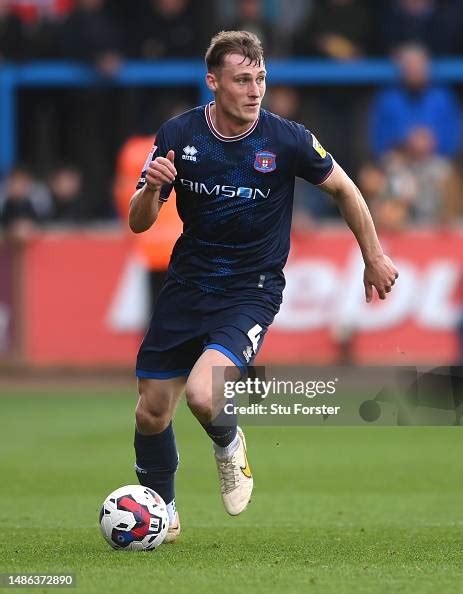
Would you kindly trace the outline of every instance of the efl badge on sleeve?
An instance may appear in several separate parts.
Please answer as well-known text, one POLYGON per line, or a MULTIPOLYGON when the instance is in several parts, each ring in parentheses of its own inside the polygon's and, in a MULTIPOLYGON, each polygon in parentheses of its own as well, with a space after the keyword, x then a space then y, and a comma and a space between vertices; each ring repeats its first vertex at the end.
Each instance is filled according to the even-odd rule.
POLYGON ((327 152, 326 151, 315 136, 312 133, 312 144, 314 149, 323 159, 327 156, 327 152))
POLYGON ((254 164, 254 168, 258 171, 265 173, 271 172, 276 169, 276 154, 266 151, 260 151, 256 153, 256 155, 254 164))

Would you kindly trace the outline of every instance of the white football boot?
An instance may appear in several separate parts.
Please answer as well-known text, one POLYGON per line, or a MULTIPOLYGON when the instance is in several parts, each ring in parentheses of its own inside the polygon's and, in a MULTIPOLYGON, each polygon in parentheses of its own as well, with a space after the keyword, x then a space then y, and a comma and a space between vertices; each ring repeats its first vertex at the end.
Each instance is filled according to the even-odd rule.
POLYGON ((226 511, 231 515, 237 515, 245 510, 250 500, 253 488, 253 478, 247 457, 245 436, 238 426, 237 431, 239 442, 238 448, 235 451, 229 458, 221 459, 216 456, 216 461, 219 477, 222 498, 226 511))
POLYGON ((181 527, 178 512, 176 512, 174 521, 171 523, 169 523, 169 527, 165 538, 164 539, 163 543, 171 543, 175 541, 179 536, 181 531, 181 527))

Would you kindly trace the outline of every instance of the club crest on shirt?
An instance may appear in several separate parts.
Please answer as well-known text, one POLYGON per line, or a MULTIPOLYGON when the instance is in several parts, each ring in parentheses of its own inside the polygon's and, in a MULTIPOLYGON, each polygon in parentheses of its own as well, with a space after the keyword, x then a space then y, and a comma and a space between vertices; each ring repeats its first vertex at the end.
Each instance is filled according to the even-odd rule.
POLYGON ((265 173, 271 172, 276 169, 276 155, 268 151, 258 151, 255 157, 254 168, 258 171, 265 173))

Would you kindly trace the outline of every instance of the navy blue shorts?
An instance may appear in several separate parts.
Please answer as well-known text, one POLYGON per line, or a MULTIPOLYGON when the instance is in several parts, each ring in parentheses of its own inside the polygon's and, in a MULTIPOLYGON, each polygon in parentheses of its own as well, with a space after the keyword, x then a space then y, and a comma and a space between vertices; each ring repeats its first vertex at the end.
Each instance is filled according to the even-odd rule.
POLYGON ((198 288, 182 284, 170 278, 166 282, 159 296, 149 327, 138 352, 136 368, 136 375, 140 378, 166 379, 182 376, 188 376, 193 366, 204 351, 208 349, 214 349, 223 353, 244 373, 248 365, 252 364, 261 345, 266 332, 278 311, 281 301, 281 292, 271 292, 254 289, 228 294, 207 293, 198 288))

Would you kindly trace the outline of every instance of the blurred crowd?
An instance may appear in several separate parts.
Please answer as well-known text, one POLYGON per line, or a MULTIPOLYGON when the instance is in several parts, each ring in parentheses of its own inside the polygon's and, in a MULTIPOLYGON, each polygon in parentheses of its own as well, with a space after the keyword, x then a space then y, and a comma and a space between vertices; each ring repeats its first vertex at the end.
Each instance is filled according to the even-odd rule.
POLYGON ((337 59, 348 59, 364 55, 386 55, 398 45, 411 40, 420 42, 435 55, 451 55, 463 51, 463 38, 460 33, 463 25, 463 6, 460 0, 139 0, 0 0, 0 55, 3 59, 26 60, 41 58, 70 58, 98 62, 104 69, 114 67, 104 63, 109 59, 181 57, 202 56, 211 33, 221 28, 245 29, 254 31, 263 40, 267 56, 326 56, 337 59))
MULTIPOLYGON (((280 115, 304 123, 358 183, 380 228, 398 230, 412 224, 452 224, 462 216, 461 101, 458 88, 434 84, 429 66, 433 57, 463 56, 463 1, 455 0, 135 0, 0 0, 0 62, 20 63, 33 60, 72 60, 91 64, 109 81, 125 60, 203 57, 211 35, 223 28, 253 30, 262 40, 268 57, 315 57, 347 62, 362 57, 392 57, 400 71, 400 82, 388 87, 291 87, 270 85, 264 106, 280 115)), ((0 225, 20 238, 47 223, 82 224, 116 217, 113 196, 118 156, 131 137, 153 135, 163 120, 198 103, 195 89, 114 88, 109 85, 97 88, 24 89, 19 92, 19 152, 21 163, 0 183, 0 225)), ((336 208, 322 192, 302 182, 297 184, 295 229, 306 230, 316 222, 338 218, 336 208)))

